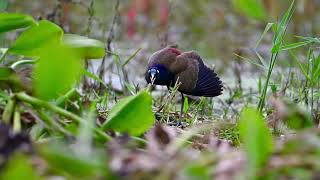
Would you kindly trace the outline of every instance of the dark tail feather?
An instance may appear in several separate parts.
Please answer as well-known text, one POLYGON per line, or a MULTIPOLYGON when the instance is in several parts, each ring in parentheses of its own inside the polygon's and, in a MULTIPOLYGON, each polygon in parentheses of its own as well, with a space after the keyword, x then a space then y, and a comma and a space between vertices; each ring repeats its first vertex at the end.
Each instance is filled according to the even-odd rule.
POLYGON ((188 94, 197 96, 214 97, 222 94, 223 89, 222 82, 215 72, 207 67, 201 62, 199 62, 199 68, 198 79, 196 85, 196 87, 188 94))

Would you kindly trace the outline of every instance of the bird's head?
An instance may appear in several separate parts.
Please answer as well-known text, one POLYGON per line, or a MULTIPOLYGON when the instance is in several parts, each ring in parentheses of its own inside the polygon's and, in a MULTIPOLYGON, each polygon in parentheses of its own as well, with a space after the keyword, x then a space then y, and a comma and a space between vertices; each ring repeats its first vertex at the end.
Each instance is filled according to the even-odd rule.
POLYGON ((151 55, 149 62, 151 62, 151 64, 148 68, 146 74, 146 81, 149 83, 159 85, 168 85, 170 86, 173 82, 174 78, 174 74, 169 71, 166 67, 168 67, 172 61, 173 60, 179 55, 181 54, 181 51, 173 47, 168 47, 158 51, 151 55))
POLYGON ((168 69, 161 65, 156 65, 149 68, 146 74, 146 81, 149 83, 157 85, 168 85, 168 86, 172 85, 172 84, 174 80, 174 74, 173 74, 167 70, 168 69))
POLYGON ((149 80, 146 80, 150 82, 147 82, 153 84, 151 85, 155 84, 156 79, 159 79, 160 77, 160 72, 158 68, 159 67, 152 67, 148 70, 147 75, 148 76, 147 79, 149 80))

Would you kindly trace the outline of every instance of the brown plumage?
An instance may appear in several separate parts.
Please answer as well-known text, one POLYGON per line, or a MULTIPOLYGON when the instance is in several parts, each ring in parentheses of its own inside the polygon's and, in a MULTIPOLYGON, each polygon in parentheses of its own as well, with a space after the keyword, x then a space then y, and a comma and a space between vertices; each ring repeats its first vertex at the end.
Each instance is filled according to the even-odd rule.
POLYGON ((146 81, 150 84, 153 79, 154 84, 161 85, 172 86, 176 83, 177 79, 181 84, 178 89, 182 93, 190 95, 212 97, 220 95, 222 91, 222 87, 221 82, 214 71, 205 66, 201 58, 195 51, 183 52, 175 48, 167 47, 156 52, 150 57, 146 74, 146 81))

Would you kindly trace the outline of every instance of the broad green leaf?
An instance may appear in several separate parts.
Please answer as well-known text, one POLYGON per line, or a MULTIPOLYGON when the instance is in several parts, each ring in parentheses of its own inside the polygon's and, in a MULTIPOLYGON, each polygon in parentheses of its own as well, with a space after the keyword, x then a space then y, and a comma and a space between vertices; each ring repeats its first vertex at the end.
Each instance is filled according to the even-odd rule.
POLYGON ((105 45, 100 41, 82 36, 71 34, 65 34, 63 38, 63 43, 73 48, 77 49, 82 56, 83 58, 90 59, 95 59, 104 57, 105 53, 105 45))
POLYGON ((36 95, 40 98, 45 100, 56 99, 59 95, 64 94, 69 90, 80 77, 83 66, 83 62, 79 54, 77 54, 74 50, 56 43, 52 43, 46 45, 39 50, 40 58, 35 65, 33 73, 34 79, 33 83, 35 90, 36 95))
POLYGON ((5 67, 0 67, 0 80, 9 80, 14 73, 14 72, 11 68, 5 67))
POLYGON ((121 132, 126 132, 132 135, 139 135, 147 131, 154 123, 154 115, 152 111, 152 99, 149 93, 144 90, 137 94, 137 95, 125 98, 118 102, 112 109, 107 119, 102 126, 102 129, 105 130, 109 129, 121 132))
POLYGON ((268 128, 265 121, 259 113, 255 109, 251 108, 245 108, 241 114, 239 125, 240 137, 244 144, 244 147, 247 155, 248 161, 247 165, 248 175, 250 179, 254 179, 258 170, 266 163, 273 149, 273 144, 272 137, 271 133, 268 128))
POLYGON ((10 160, 8 164, 2 172, 0 176, 1 176, 1 179, 14 180, 26 179, 26 178, 30 180, 39 180, 40 178, 39 176, 36 171, 35 173, 35 169, 31 164, 31 160, 27 159, 28 158, 22 155, 18 154, 17 154, 10 160))
POLYGON ((36 23, 32 17, 28 15, 21 14, 7 13, 0 13, 0 33, 7 32, 13 30, 19 29, 21 28, 25 28, 36 24, 36 23))
POLYGON ((18 38, 14 44, 10 47, 9 52, 26 56, 39 56, 40 52, 39 52, 46 44, 51 43, 60 43, 63 34, 63 30, 58 26, 50 21, 43 20, 39 22, 39 25, 35 26, 32 27, 22 33, 18 38))
POLYGON ((234 7, 243 13, 247 16, 256 19, 261 20, 265 19, 267 15, 262 3, 261 0, 232 0, 234 7))

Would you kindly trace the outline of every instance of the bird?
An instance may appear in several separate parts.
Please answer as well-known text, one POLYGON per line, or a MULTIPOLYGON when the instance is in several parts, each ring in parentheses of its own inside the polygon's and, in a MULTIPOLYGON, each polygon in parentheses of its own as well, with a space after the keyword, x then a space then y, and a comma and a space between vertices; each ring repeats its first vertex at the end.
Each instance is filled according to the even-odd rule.
POLYGON ((150 57, 148 61, 147 69, 145 73, 145 78, 148 84, 165 86, 169 89, 175 85, 178 80, 179 85, 178 90, 182 96, 182 102, 184 102, 184 94, 189 95, 195 96, 212 97, 218 96, 222 94, 223 88, 222 82, 215 72, 207 66, 204 63, 202 59, 199 54, 195 51, 191 51, 183 52, 176 47, 172 46, 168 46, 153 53, 150 57))

